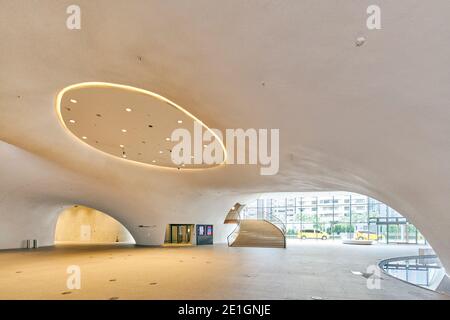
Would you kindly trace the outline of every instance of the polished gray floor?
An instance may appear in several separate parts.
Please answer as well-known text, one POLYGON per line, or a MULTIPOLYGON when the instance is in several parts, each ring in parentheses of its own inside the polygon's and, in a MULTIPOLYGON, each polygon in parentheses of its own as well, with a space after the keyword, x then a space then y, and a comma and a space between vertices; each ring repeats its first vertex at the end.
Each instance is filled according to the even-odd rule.
POLYGON ((448 299, 446 296, 407 284, 383 274, 376 289, 368 289, 366 278, 351 271, 365 272, 370 265, 375 265, 384 258, 417 254, 419 246, 409 245, 379 245, 367 246, 345 245, 328 241, 307 240, 288 242, 288 249, 242 248, 230 248, 224 245, 189 247, 160 247, 156 248, 117 246, 58 246, 54 248, 44 248, 33 251, 15 250, 0 252, 0 299, 7 299, 448 299), (81 289, 68 289, 66 283, 68 276, 67 267, 71 265, 78 265, 81 270, 81 289))

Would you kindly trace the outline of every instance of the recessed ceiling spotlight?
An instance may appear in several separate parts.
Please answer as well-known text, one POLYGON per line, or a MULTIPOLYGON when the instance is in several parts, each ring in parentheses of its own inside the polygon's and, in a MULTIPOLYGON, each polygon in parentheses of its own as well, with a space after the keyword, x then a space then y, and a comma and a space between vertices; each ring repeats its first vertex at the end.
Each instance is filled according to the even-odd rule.
POLYGON ((181 120, 176 121, 180 124, 184 122, 181 120))
POLYGON ((120 148, 124 148, 124 145, 122 144, 121 143, 120 148))
POLYGON ((159 154, 162 154, 164 152, 161 150, 160 149, 159 154))
POLYGON ((203 145, 204 148, 208 147, 206 146, 208 145, 203 145))
POLYGON ((127 155, 125 154, 122 155, 123 158, 127 158, 127 155))
POLYGON ((127 112, 131 112, 133 110, 131 108, 127 108, 125 109, 127 112))
POLYGON ((76 121, 71 119, 71 120, 68 121, 71 123, 76 123, 76 121))
POLYGON ((77 100, 73 99, 70 99, 70 102, 75 104, 76 102, 77 104, 77 100))
POLYGON ((82 136, 82 139, 85 140, 88 138, 86 136, 82 136))
POLYGON ((172 140, 168 137, 164 140, 168 141, 172 140))
POLYGON ((156 160, 152 160, 152 163, 156 163, 156 160))
POLYGON ((185 164, 182 164, 182 167, 185 167, 185 164))
POLYGON ((126 133, 128 131, 125 129, 120 130, 124 133, 126 133))

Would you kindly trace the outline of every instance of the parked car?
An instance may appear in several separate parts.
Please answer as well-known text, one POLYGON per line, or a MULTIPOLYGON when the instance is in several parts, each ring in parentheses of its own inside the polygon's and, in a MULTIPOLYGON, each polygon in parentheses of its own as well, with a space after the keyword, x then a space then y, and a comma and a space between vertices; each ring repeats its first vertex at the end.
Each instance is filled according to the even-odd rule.
POLYGON ((374 241, 381 240, 382 238, 381 234, 379 237, 376 233, 372 232, 364 231, 357 231, 355 235, 355 239, 360 240, 376 240, 374 241))
POLYGON ((328 233, 320 231, 321 230, 311 229, 304 229, 306 230, 302 230, 298 233, 297 237, 303 239, 318 239, 327 240, 329 236, 328 233))

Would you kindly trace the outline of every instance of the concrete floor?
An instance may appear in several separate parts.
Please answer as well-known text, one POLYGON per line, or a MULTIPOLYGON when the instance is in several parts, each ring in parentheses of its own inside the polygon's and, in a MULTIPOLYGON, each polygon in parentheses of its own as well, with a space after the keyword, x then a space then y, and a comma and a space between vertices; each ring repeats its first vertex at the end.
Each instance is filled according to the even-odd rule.
POLYGON ((12 250, 0 252, 0 299, 311 299, 316 296, 325 299, 448 299, 446 296, 407 284, 383 274, 380 289, 368 290, 365 277, 352 274, 351 270, 365 272, 368 265, 376 264, 380 259, 417 254, 418 246, 394 245, 353 246, 337 243, 312 240, 290 242, 287 249, 241 248, 230 248, 225 245, 181 247, 143 247, 104 245, 86 246, 62 245, 34 250, 12 250), (81 266, 81 290, 69 290, 66 286, 67 275, 66 270, 69 265, 81 266))

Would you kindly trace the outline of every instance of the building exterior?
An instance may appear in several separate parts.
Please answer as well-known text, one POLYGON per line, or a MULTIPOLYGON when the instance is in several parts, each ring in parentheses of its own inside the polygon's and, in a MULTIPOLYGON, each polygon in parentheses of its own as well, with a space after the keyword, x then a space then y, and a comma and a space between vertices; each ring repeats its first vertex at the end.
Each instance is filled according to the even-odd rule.
POLYGON ((278 193, 266 194, 249 203, 243 210, 243 219, 250 219, 263 218, 267 216, 280 220, 285 224, 287 231, 287 236, 291 238, 301 238, 299 233, 303 230, 314 229, 327 234, 326 239, 353 239, 370 237, 371 240, 375 240, 381 243, 408 243, 425 244, 425 240, 417 228, 413 225, 399 213, 385 204, 372 198, 355 193, 345 192, 309 192, 307 193, 278 193))

